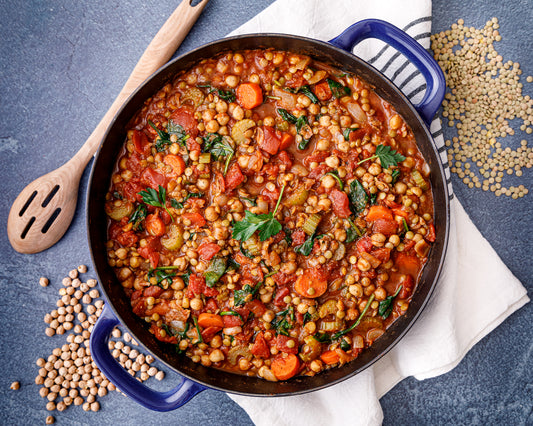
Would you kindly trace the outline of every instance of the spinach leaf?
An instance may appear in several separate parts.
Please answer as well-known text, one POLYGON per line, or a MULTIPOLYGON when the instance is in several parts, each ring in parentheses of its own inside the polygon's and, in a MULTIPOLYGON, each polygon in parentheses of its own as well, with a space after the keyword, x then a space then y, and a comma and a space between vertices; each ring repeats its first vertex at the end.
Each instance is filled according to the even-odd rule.
POLYGON ((403 286, 401 284, 400 286, 397 290, 394 295, 389 296, 385 299, 379 303, 378 312, 379 315, 384 319, 388 318, 388 316, 392 313, 393 307, 393 303, 392 305, 393 300, 397 297, 403 286))
POLYGON ((242 316, 237 312, 233 310, 229 310, 231 311, 224 311, 220 312, 220 315, 223 316, 236 316, 239 318, 244 322, 244 320, 242 316))
POLYGON ((337 170, 333 170, 323 175, 329 175, 335 178, 335 179, 339 185, 341 192, 344 188, 344 184, 340 178, 340 177, 337 170))
POLYGON ((309 256, 313 249, 314 243, 314 234, 308 238, 303 244, 294 248, 294 252, 299 253, 305 256, 309 256))
POLYGON ((136 231, 142 231, 143 229, 142 225, 142 221, 146 218, 148 213, 147 210, 146 206, 143 204, 139 204, 136 209, 131 216, 128 222, 133 224, 132 229, 136 231))
POLYGON ((392 185, 394 185, 398 180, 400 176, 400 170, 398 169, 394 169, 391 174, 392 179, 391 184, 392 185))
POLYGON ((234 89, 230 89, 226 90, 220 89, 214 87, 210 84, 206 84, 204 85, 199 85, 196 87, 207 88, 208 90, 208 94, 215 93, 217 94, 219 98, 231 103, 232 102, 234 102, 236 98, 234 89))
POLYGON ((331 91, 334 97, 338 99, 351 94, 351 90, 349 87, 345 86, 338 82, 328 78, 326 80, 331 91))
POLYGON ((313 338, 319 342, 322 343, 329 343, 332 341, 331 337, 328 333, 322 332, 317 332, 317 333, 313 335, 313 338))
POLYGON ((209 265, 204 274, 205 279, 206 281, 206 285, 210 288, 214 286, 219 279, 223 276, 226 270, 226 265, 227 265, 225 257, 216 257, 211 260, 209 265))
POLYGON ((319 103, 319 100, 315 94, 314 94, 309 86, 310 85, 305 85, 301 87, 300 88, 298 91, 306 96, 310 99, 312 103, 319 103))
POLYGON ((259 282, 254 288, 247 283, 241 290, 234 290, 234 306, 237 307, 243 306, 247 302, 251 301, 259 289, 263 282, 259 282))
POLYGON ((271 326, 275 329, 277 334, 281 334, 289 337, 289 332, 294 326, 294 310, 292 304, 289 308, 283 311, 276 314, 276 318, 271 322, 271 326))
POLYGON ((150 269, 147 274, 148 279, 155 277, 157 280, 157 285, 161 287, 164 281, 166 281, 168 285, 172 285, 172 278, 176 276, 178 272, 174 271, 179 268, 176 266, 164 266, 150 269))
POLYGON ((186 201, 191 198, 199 198, 203 197, 204 194, 200 193, 188 193, 185 197, 181 202, 176 201, 178 200, 172 199, 170 200, 172 207, 176 208, 177 209, 183 209, 186 201))
POLYGON ((350 209, 356 217, 364 210, 368 201, 368 196, 362 184, 355 178, 350 184, 350 191, 348 195, 350 203, 350 209))
POLYGON ((372 294, 366 304, 365 307, 357 320, 349 327, 336 333, 332 336, 332 340, 336 340, 353 330, 356 326, 357 327, 368 310, 376 295, 372 294))
POLYGON ((302 141, 299 142, 298 147, 299 150, 303 150, 306 149, 307 146, 311 140, 311 138, 308 139, 302 138, 302 141))
POLYGON ((343 138, 344 136, 345 141, 349 141, 349 139, 350 133, 355 131, 359 130, 359 127, 355 127, 353 128, 348 128, 344 129, 343 134, 343 138))

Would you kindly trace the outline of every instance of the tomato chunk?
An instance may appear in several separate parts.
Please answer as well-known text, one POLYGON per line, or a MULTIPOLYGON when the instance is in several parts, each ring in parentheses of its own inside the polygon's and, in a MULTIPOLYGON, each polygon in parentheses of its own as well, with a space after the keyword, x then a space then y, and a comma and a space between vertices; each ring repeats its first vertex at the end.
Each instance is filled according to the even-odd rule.
POLYGON ((237 162, 234 162, 230 167, 226 175, 225 180, 225 188, 227 191, 231 191, 239 186, 244 180, 244 176, 237 162))
POLYGON ((329 198, 331 201, 333 210, 336 216, 340 218, 348 218, 351 214, 349 206, 349 200, 347 194, 334 188, 329 194, 329 198))
POLYGON ((180 125, 185 131, 192 139, 196 138, 198 134, 198 122, 194 116, 194 111, 191 107, 183 106, 177 109, 171 114, 170 119, 176 124, 180 125))
POLYGON ((266 359, 270 357, 270 350, 267 342, 264 336, 262 331, 257 334, 254 343, 250 351, 253 355, 266 359))
POLYGON ((200 259, 209 261, 210 260, 221 250, 221 248, 218 244, 212 243, 203 243, 197 248, 200 259))
POLYGON ((258 139, 259 146, 262 150, 274 156, 278 151, 280 147, 282 141, 278 137, 274 128, 270 126, 263 126, 263 137, 258 139))

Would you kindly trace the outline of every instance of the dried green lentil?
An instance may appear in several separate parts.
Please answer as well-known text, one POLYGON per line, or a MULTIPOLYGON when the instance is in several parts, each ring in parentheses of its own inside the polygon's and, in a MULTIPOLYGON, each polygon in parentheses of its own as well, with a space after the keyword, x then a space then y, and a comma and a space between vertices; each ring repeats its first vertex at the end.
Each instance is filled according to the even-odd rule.
MULTIPOLYGON (((527 140, 522 140, 520 148, 514 150, 509 147, 503 148, 496 138, 503 138, 516 133, 509 122, 514 119, 522 120, 520 130, 528 134, 533 133, 533 99, 522 94, 523 84, 518 81, 522 72, 518 63, 504 60, 494 47, 495 42, 501 41, 498 19, 493 17, 482 29, 464 26, 464 20, 460 19, 447 30, 431 36, 432 48, 435 58, 445 73, 447 85, 450 90, 445 97, 442 116, 448 118, 449 127, 456 127, 458 136, 446 141, 452 173, 457 174, 469 188, 475 186, 466 176, 475 177, 473 165, 477 166, 477 173, 484 178, 495 177, 497 172, 505 172, 509 175, 523 176, 522 168, 532 168, 533 149, 527 145, 527 140)), ((505 192, 500 189, 500 194, 517 198, 525 195, 527 191, 515 191, 505 192)), ((484 191, 490 190, 494 192, 499 188, 495 185, 490 186, 484 182, 482 187, 484 191)), ((528 76, 526 82, 533 83, 533 76, 528 76)))

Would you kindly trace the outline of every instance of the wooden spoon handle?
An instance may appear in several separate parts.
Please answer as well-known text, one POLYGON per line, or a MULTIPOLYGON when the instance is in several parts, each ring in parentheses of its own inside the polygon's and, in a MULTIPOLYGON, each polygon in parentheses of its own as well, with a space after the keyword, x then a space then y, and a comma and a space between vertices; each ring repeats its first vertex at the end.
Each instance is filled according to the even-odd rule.
POLYGON ((183 0, 158 32, 148 46, 135 67, 121 91, 112 105, 85 143, 69 162, 73 170, 79 171, 80 175, 87 164, 96 151, 110 122, 128 97, 138 88, 141 83, 169 60, 196 21, 209 0, 201 0, 196 6, 191 6, 191 0, 183 0))

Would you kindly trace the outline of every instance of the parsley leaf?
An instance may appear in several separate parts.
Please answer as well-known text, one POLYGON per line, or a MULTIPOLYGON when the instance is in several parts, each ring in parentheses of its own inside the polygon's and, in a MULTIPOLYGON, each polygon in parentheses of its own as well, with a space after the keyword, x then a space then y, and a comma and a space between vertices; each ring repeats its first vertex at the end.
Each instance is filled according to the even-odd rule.
POLYGON ((236 240, 246 241, 257 231, 259 231, 259 236, 261 241, 264 241, 280 232, 283 227, 275 217, 281 201, 285 187, 284 185, 281 191, 274 211, 266 214, 254 214, 247 210, 246 209, 244 219, 236 223, 233 229, 232 238, 236 240))
POLYGON ((348 195, 350 203, 350 209, 355 216, 358 216, 365 208, 368 201, 368 196, 362 184, 355 178, 350 184, 350 191, 348 195))
POLYGON ((376 151, 374 155, 370 157, 360 161, 356 164, 358 165, 364 162, 378 158, 380 159, 381 165, 384 168, 388 168, 392 166, 397 166, 398 162, 401 162, 405 160, 405 157, 393 149, 389 146, 383 145, 381 144, 376 147, 376 151))
POLYGON ((393 300, 397 297, 403 286, 401 284, 400 286, 397 290, 394 295, 388 297, 379 303, 378 312, 379 315, 384 319, 385 319, 392 313, 393 307, 393 303, 392 305, 393 300))
POLYGON ((349 87, 345 86, 338 82, 328 78, 326 80, 331 91, 334 97, 338 99, 351 94, 351 90, 349 87))
POLYGON ((164 208, 174 222, 174 219, 172 215, 168 210, 166 206, 166 189, 159 185, 159 191, 154 190, 154 189, 149 187, 144 191, 140 191, 138 195, 141 195, 142 199, 145 204, 150 205, 157 207, 164 208))
POLYGON ((128 222, 133 224, 132 229, 136 231, 143 231, 142 222, 147 216, 147 209, 145 205, 143 204, 139 204, 136 209, 131 216, 128 222))

